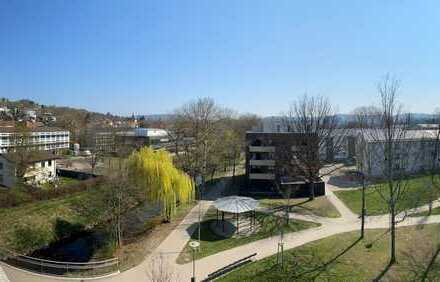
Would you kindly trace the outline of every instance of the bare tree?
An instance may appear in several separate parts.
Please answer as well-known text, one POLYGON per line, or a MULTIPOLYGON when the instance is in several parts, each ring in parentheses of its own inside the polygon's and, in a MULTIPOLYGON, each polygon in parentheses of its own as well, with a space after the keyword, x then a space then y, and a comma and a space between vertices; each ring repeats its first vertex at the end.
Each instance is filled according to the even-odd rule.
POLYGON ((194 178, 200 174, 205 180, 208 175, 212 173, 212 169, 217 163, 210 161, 213 159, 211 155, 216 153, 218 142, 218 132, 220 123, 224 118, 225 112, 222 108, 215 104, 214 100, 207 98, 200 98, 197 100, 189 103, 176 110, 175 118, 171 124, 170 131, 173 136, 176 143, 176 160, 179 166, 194 178), (184 140, 191 140, 191 142, 181 142, 184 140))
POLYGON ((152 257, 149 264, 148 264, 146 272, 147 276, 149 279, 149 281, 156 282, 168 282, 179 281, 178 277, 173 271, 171 267, 167 262, 163 255, 157 255, 159 256, 152 257))
POLYGON ((24 176, 29 172, 30 168, 30 160, 35 157, 37 153, 37 149, 32 142, 31 132, 29 128, 23 123, 17 123, 13 134, 11 140, 12 146, 7 153, 10 153, 14 161, 15 169, 15 174, 18 185, 24 183, 24 176))
POLYGON ((425 143, 423 152, 428 156, 423 156, 428 159, 429 163, 430 187, 430 193, 429 214, 431 214, 433 201, 439 197, 440 191, 440 178, 439 174, 440 156, 440 109, 437 109, 434 113, 432 122, 435 129, 433 133, 425 143))
POLYGON ((76 202, 74 206, 76 210, 80 213, 91 219, 94 225, 107 222, 112 235, 113 235, 116 243, 119 247, 123 244, 124 227, 123 222, 125 213, 130 209, 137 206, 144 201, 145 196, 137 185, 132 184, 128 176, 129 175, 124 160, 118 158, 118 163, 114 163, 108 170, 104 172, 105 182, 99 187, 96 188, 100 190, 93 197, 76 202))
POLYGON ((390 266, 396 262, 396 224, 398 223, 397 216, 400 210, 399 204, 405 200, 407 189, 407 183, 406 174, 410 170, 409 165, 408 158, 412 145, 405 143, 409 127, 410 121, 409 116, 403 112, 403 106, 398 102, 397 97, 400 86, 400 82, 396 79, 386 74, 383 80, 379 82, 377 87, 380 98, 380 108, 371 107, 363 112, 358 112, 358 117, 361 121, 362 127, 362 133, 364 140, 369 140, 368 156, 366 156, 373 165, 375 170, 381 172, 386 184, 378 184, 374 186, 386 204, 390 217, 390 235, 391 239, 390 254, 390 266), (386 189, 380 189, 382 185, 386 185, 386 189))
POLYGON ((330 174, 336 170, 338 166, 322 170, 326 165, 334 162, 334 156, 344 150, 345 146, 345 141, 346 129, 339 126, 339 121, 334 108, 328 99, 321 96, 312 97, 306 94, 290 105, 289 111, 284 116, 282 120, 285 131, 301 133, 307 136, 316 136, 318 144, 314 142, 309 142, 299 150, 295 157, 300 164, 297 168, 301 169, 306 181, 310 188, 310 199, 314 199, 315 195, 314 183, 319 179, 330 174), (316 158, 312 156, 315 151, 317 145, 320 157, 316 158))

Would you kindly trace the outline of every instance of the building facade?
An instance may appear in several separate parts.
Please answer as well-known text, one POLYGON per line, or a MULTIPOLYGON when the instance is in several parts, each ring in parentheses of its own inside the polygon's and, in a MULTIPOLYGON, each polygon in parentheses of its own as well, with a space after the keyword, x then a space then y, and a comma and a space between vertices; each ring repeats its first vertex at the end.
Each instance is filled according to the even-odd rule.
MULTIPOLYGON (((438 135, 438 130, 409 130, 400 138, 392 141, 392 158, 391 163, 394 173, 412 174, 430 170, 433 166, 440 167, 439 143, 437 139, 438 135)), ((383 137, 367 133, 358 135, 356 147, 356 160, 358 169, 368 176, 380 178, 385 176, 386 171, 390 164, 385 157, 391 155, 385 152, 388 144, 383 137)))
POLYGON ((122 150, 128 153, 144 146, 151 146, 155 148, 159 148, 168 142, 168 132, 162 129, 146 128, 137 128, 115 129, 112 128, 108 129, 92 129, 88 130, 86 145, 82 147, 93 152, 97 152, 110 154, 118 152, 122 150))
POLYGON ((26 146, 32 149, 31 150, 56 152, 65 149, 69 149, 70 141, 70 135, 69 131, 53 127, 39 127, 31 128, 25 132, 21 132, 12 126, 7 127, 0 127, 0 153, 13 152, 17 146, 26 146))
MULTIPOLYGON (((26 167, 23 179, 25 184, 38 186, 45 183, 54 181, 56 178, 56 162, 59 157, 55 155, 44 152, 37 152, 29 156, 26 161, 26 167)), ((20 158, 16 153, 0 154, 0 185, 6 187, 11 188, 15 186, 17 181, 17 164, 20 158)))
MULTIPOLYGON (((308 165, 318 160, 319 156, 318 147, 318 136, 299 133, 283 132, 285 133, 277 132, 273 133, 267 132, 248 132, 246 136, 246 177, 247 181, 246 188, 243 189, 242 194, 257 195, 276 195, 280 193, 280 185, 288 184, 297 186, 297 190, 303 190, 308 188, 303 186, 313 178, 317 181, 318 172, 305 165, 306 157, 308 165)), ((316 194, 323 194, 323 189, 322 191, 316 194)))

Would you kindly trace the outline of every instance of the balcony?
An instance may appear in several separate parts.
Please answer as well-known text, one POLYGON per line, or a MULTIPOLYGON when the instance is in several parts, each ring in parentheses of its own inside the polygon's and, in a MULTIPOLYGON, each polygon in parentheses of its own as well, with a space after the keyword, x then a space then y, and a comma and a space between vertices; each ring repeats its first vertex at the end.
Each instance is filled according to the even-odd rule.
POLYGON ((250 173, 249 175, 249 179, 254 180, 273 180, 275 179, 275 175, 271 173, 250 173))
POLYGON ((250 160, 249 163, 250 165, 259 166, 275 166, 275 161, 273 160, 250 160))
POLYGON ((263 152, 274 153, 275 151, 275 146, 249 146, 249 152, 263 152))

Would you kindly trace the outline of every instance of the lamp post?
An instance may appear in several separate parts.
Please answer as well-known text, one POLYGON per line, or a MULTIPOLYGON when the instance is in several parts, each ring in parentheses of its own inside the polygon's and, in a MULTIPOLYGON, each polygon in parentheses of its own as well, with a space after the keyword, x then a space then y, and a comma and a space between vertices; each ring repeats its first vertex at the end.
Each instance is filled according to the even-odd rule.
POLYGON ((360 239, 364 238, 365 223, 366 209, 365 191, 366 187, 365 182, 365 174, 361 171, 357 171, 357 173, 360 177, 361 175, 362 183, 362 195, 361 220, 361 234, 360 239))
POLYGON ((191 241, 189 244, 192 250, 192 254, 193 266, 192 273, 191 282, 195 282, 196 281, 195 272, 195 254, 196 250, 200 245, 200 243, 196 241, 191 241))
POLYGON ((197 175, 196 180, 196 184, 198 188, 199 200, 198 204, 199 208, 198 217, 198 242, 200 246, 201 234, 201 202, 202 195, 201 190, 203 182, 203 178, 201 175, 197 175))

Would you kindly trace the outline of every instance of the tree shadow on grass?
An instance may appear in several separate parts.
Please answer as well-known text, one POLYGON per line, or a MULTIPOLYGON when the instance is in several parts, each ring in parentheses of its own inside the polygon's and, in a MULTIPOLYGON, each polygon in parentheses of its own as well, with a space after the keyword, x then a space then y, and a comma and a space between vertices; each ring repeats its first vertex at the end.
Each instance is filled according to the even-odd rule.
POLYGON ((334 263, 341 257, 348 252, 359 243, 362 239, 358 238, 343 250, 335 256, 329 260, 322 264, 312 269, 306 271, 297 275, 296 278, 299 278, 305 275, 310 274, 317 272, 310 278, 314 278, 312 280, 316 279, 318 277, 328 269, 328 267, 334 263))
MULTIPOLYGON (((280 280, 285 281, 287 275, 290 280, 289 281, 315 281, 319 276, 328 271, 329 266, 335 263, 345 254, 358 244, 362 240, 358 238, 340 252, 330 259, 326 260, 322 259, 318 251, 314 252, 312 248, 309 253, 302 253, 295 258, 293 258, 293 262, 289 262, 289 267, 283 270, 280 265, 275 263, 269 268, 259 270, 254 276, 258 277, 261 275, 268 275, 264 272, 270 272, 270 275, 279 276, 280 280)), ((329 272, 328 275, 334 276, 340 275, 329 272)), ((335 277, 336 280, 342 277, 335 277)))
POLYGON ((403 256, 406 261, 405 265, 407 271, 413 275, 412 280, 417 281, 432 281, 434 277, 439 277, 440 271, 440 267, 437 261, 440 253, 440 246, 437 246, 435 250, 429 251, 432 253, 428 253, 422 246, 422 248, 414 246, 409 251, 403 252, 403 256))
MULTIPOLYGON (((302 205, 304 204, 313 201, 310 199, 305 199, 304 201, 297 203, 289 205, 288 206, 289 213, 292 209, 293 208, 299 208, 307 210, 312 210, 311 208, 303 207, 302 205)), ((272 207, 271 210, 275 212, 284 211, 284 210, 286 206, 287 205, 281 204, 278 206, 272 207)))
POLYGON ((394 264, 390 263, 387 264, 387 265, 375 279, 372 280, 376 282, 380 281, 394 264))
MULTIPOLYGON (((209 219, 211 220, 206 220, 202 222, 201 223, 200 236, 200 240, 202 241, 206 241, 210 242, 223 240, 229 238, 228 236, 224 236, 217 234, 212 230, 211 225, 211 224, 215 224, 217 223, 215 219, 209 219)), ((194 223, 186 229, 192 240, 198 240, 198 234, 199 236, 198 227, 199 227, 198 223, 194 223)), ((234 230, 235 226, 231 223, 229 221, 225 220, 224 222, 225 226, 225 230, 234 230)), ((219 220, 218 223, 220 225, 223 223, 219 220)))

